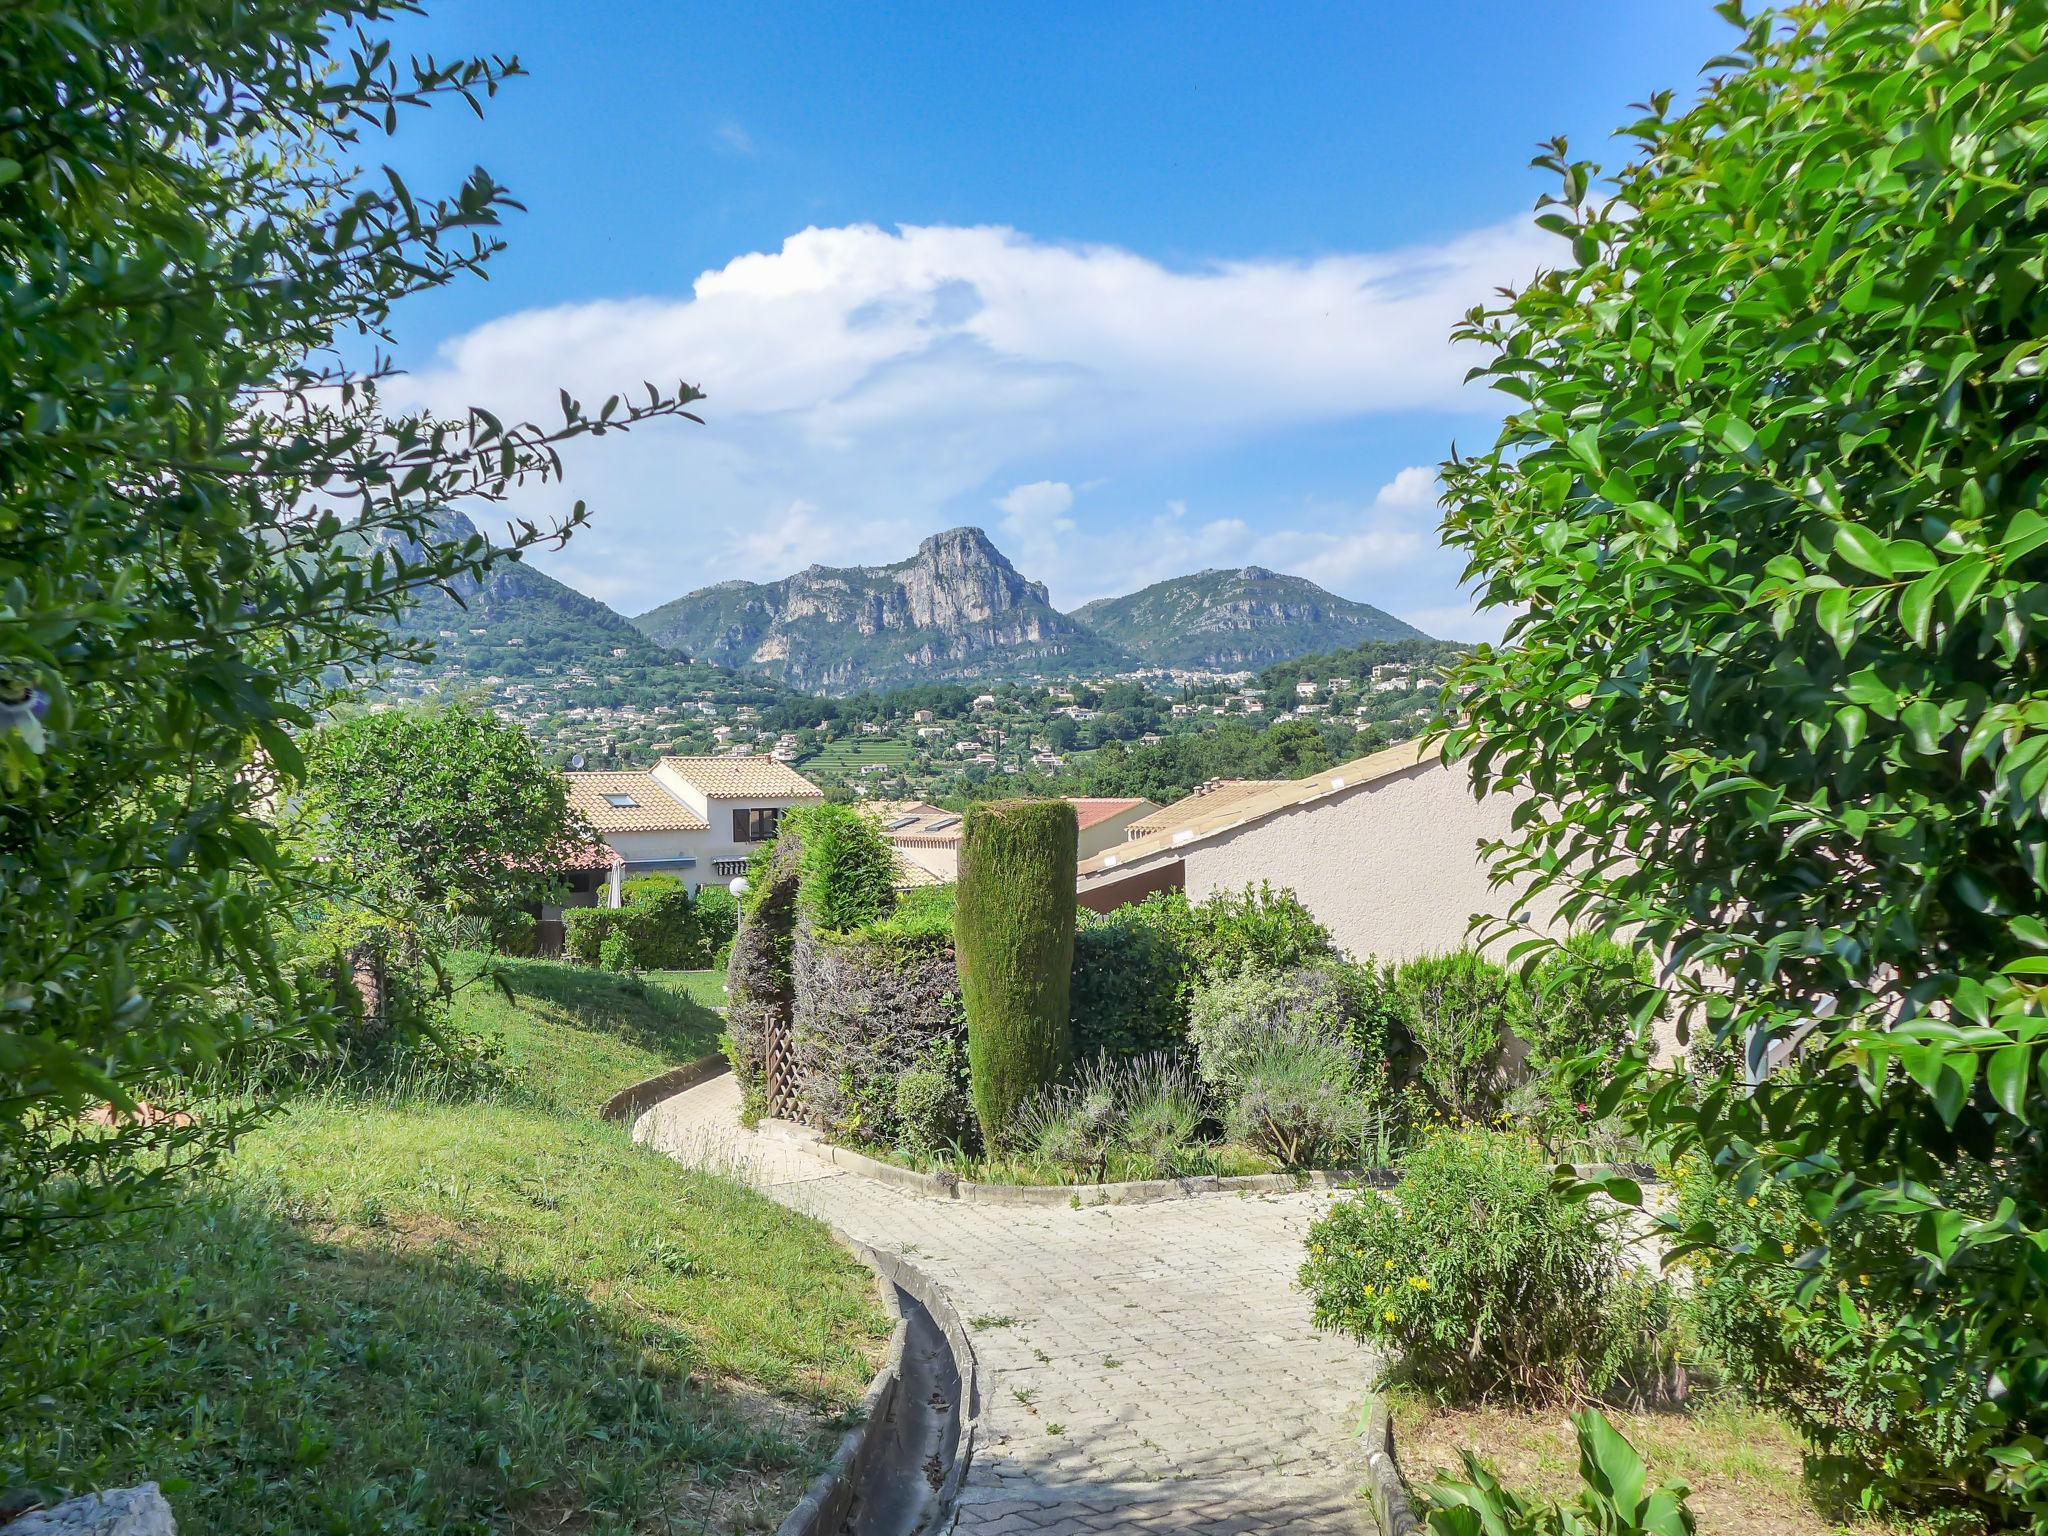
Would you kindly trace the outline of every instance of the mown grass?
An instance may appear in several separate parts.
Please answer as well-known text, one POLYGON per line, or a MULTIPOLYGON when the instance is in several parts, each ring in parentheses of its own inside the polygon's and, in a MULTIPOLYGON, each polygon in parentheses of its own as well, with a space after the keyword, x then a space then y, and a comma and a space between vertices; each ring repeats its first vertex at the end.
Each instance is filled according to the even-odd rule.
POLYGON ((0 1339, 0 1371, 19 1382, 50 1362, 123 1354, 87 1389, 65 1387, 10 1409, 0 1432, 0 1484, 80 1489, 156 1478, 165 1483, 184 1530, 231 1533, 600 1532, 773 1529, 858 1403, 887 1330, 868 1273, 814 1224, 725 1179, 683 1168, 637 1146, 592 1111, 609 1092, 711 1049, 716 979, 661 977, 643 983, 536 962, 511 968, 516 1002, 478 986, 458 993, 453 1027, 496 1044, 508 1082, 489 1096, 454 1103, 334 1088, 301 1099, 245 1140, 223 1173, 123 1240, 94 1247, 38 1277, 47 1302, 0 1339))

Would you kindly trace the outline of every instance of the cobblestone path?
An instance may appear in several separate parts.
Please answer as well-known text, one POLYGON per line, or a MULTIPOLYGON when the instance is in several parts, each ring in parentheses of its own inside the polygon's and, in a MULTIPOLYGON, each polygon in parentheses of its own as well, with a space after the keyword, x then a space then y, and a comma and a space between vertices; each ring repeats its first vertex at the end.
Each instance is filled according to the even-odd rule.
POLYGON ((1292 1286, 1307 1224, 1327 1195, 1213 1196, 1141 1206, 1023 1209, 919 1198, 826 1163, 792 1144, 739 1129, 737 1085, 723 1075, 654 1107, 635 1125, 635 1136, 681 1160, 729 1171, 784 1203, 822 1218, 859 1242, 903 1255, 937 1281, 967 1324, 982 1368, 984 1424, 954 1528, 978 1536, 1112 1532, 1247 1533, 1353 1536, 1368 1529, 1355 1418, 1370 1377, 1362 1349, 1311 1329, 1307 1298, 1292 1286))

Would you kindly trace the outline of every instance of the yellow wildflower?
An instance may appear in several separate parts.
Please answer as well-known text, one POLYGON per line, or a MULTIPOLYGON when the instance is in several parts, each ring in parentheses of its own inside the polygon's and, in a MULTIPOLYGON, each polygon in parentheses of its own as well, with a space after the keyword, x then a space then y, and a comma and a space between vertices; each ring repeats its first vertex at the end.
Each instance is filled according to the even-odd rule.
POLYGON ((1425 1291, 1429 1289, 1430 1283, 1426 1276, 1411 1276, 1408 1283, 1418 1291, 1425 1291))
POLYGON ((1389 1308, 1383 1312, 1383 1320, 1391 1324, 1397 1320, 1397 1314, 1393 1309, 1389 1308))
POLYGON ((1391 1257, 1384 1260, 1384 1269, 1390 1272, 1396 1267, 1395 1260, 1391 1257))

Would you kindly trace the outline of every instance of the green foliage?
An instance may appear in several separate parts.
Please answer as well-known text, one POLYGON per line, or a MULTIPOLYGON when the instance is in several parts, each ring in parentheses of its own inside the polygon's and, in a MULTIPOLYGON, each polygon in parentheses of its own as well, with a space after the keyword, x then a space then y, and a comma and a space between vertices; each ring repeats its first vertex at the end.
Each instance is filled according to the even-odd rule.
POLYGON ((682 969, 716 968, 736 935, 739 916, 739 904, 729 888, 721 885, 704 885, 697 891, 691 913, 695 944, 689 962, 682 969))
POLYGON ((798 910, 814 927, 827 932, 850 932, 881 920, 894 910, 896 899, 893 849, 873 819, 850 806, 824 803, 794 808, 783 815, 800 848, 800 882, 797 895, 798 910))
POLYGON ((751 1118, 766 1107, 765 1050, 770 1031, 787 1027, 793 1007, 792 948, 799 880, 798 853, 794 838, 780 837, 750 856, 747 892, 742 903, 742 920, 734 939, 727 970, 729 994, 728 1027, 722 1043, 751 1118))
POLYGON ((673 876, 651 875, 623 882, 620 931, 630 946, 632 969, 702 969, 709 963, 706 948, 698 932, 694 914, 694 902, 686 882, 673 876))
POLYGON ((930 1042, 917 1058, 917 1064, 897 1077, 894 1102, 898 1148, 914 1157, 935 1157, 973 1140, 974 1124, 966 1054, 957 1038, 948 1037, 930 1042))
MULTIPOLYGON (((1924 1503, 1923 1489, 1966 1482, 1971 1424, 1982 1394, 1968 1376, 1942 1375, 1933 1354, 1885 1347, 1895 1321, 1874 1296, 1870 1272, 1845 1272, 1816 1249, 1824 1234, 1787 1189, 1772 1185, 1741 1197, 1692 1157, 1675 1170, 1677 1222, 1716 1232, 1718 1248, 1691 1256, 1692 1287, 1684 1293, 1680 1314, 1693 1354, 1723 1382, 1751 1399, 1776 1404, 1818 1454, 1808 1464, 1814 1479, 1883 1514, 1924 1503), (1809 1309, 1798 1305, 1799 1292, 1817 1274, 1831 1305, 1809 1309)), ((1908 1234, 1885 1222, 1863 1237, 1866 1254, 1888 1248, 1893 1263, 1910 1261, 1908 1234)), ((1950 1508, 1967 1529, 1982 1523, 1966 1509, 1950 1508)))
POLYGON ((1393 967, 1386 982, 1391 1004, 1416 1055, 1417 1074, 1439 1112, 1454 1119, 1484 1122, 1497 1116, 1506 1082, 1503 1051, 1527 1012, 1524 990, 1512 974, 1475 951, 1466 949, 1442 955, 1421 956, 1393 967))
POLYGON ((1327 1168, 1353 1166, 1381 1121, 1369 1107, 1358 1058, 1343 1040, 1296 1026, 1288 1026, 1255 1048, 1235 1070, 1225 1086, 1226 1124, 1232 1139, 1270 1154, 1291 1168, 1327 1168))
POLYGON ((537 936, 538 920, 532 913, 521 910, 501 913, 491 925, 490 940, 492 948, 499 953, 513 958, 530 958, 534 952, 537 936))
POLYGON ((1461 1452, 1467 1479, 1441 1481, 1427 1490, 1428 1513, 1425 1528, 1429 1536, 1691 1536, 1697 1527, 1687 1503, 1689 1489, 1682 1483, 1664 1483, 1652 1488, 1640 1455, 1597 1409, 1587 1408, 1571 1415, 1578 1442, 1582 1490, 1568 1505, 1530 1501, 1505 1489, 1470 1450, 1461 1452))
MULTIPOLYGON (((1552 271, 1470 315, 1463 330, 1512 408, 1491 451, 1446 465, 1447 531, 1487 600, 1523 606, 1500 649, 1480 648, 1455 676, 1466 714, 1448 741, 1484 793, 1529 793, 1494 871, 1604 932, 1631 929, 1671 961, 1678 1013, 1713 1033, 1719 1078, 1686 1085, 1633 1062, 1614 1101, 1675 1154, 1697 1152, 1742 1195, 1782 1183, 1818 1221, 1827 1266, 1873 1278, 1861 1306, 1891 1321, 1876 1350, 1899 1374, 1921 1361, 1985 1394, 1968 1431, 1966 1487, 1926 1486, 1927 1503, 1976 1505, 1999 1527, 2048 1522, 2048 1198, 2048 1021, 2039 984, 2048 967, 2048 658, 2041 424, 2048 411, 2048 284, 2037 275, 2048 140, 2038 94, 2048 12, 2037 0, 1902 1, 1727 14, 1740 35, 1694 106, 1660 93, 1626 131, 1640 149, 1607 187, 1560 142, 1538 162, 1562 179, 1541 220, 1567 240, 1552 271), (1743 1092, 1732 1055, 1783 1056, 1799 1035, 1803 1068, 1743 1092)), ((1791 1301, 1808 1313, 1836 1306, 1817 1257, 1791 1301)), ((1768 1258, 1727 1260, 1764 1285, 1768 1258)))
POLYGON ((431 910, 495 914, 537 899, 557 878, 562 861, 583 837, 569 810, 564 780, 542 763, 529 737, 485 709, 459 704, 361 713, 319 729, 305 743, 306 781, 290 826, 354 888, 418 902, 431 910))
MULTIPOLYGON (((224 1053, 321 1032, 317 1002, 294 994, 276 964, 277 894, 318 883, 319 871, 276 839, 270 812, 301 788, 303 733, 342 691, 416 649, 387 628, 424 587, 459 584, 584 520, 580 506, 561 527, 523 528, 505 550, 440 534, 442 514, 467 497, 487 506, 515 482, 557 470, 556 446, 595 427, 578 408, 556 425, 507 427, 486 415, 385 416, 372 377, 341 378, 329 348, 344 333, 366 354, 389 345, 392 304, 480 269, 495 251, 505 193, 480 169, 449 199, 414 194, 357 148, 439 94, 483 101, 516 63, 393 57, 363 31, 392 13, 365 0, 323 6, 264 0, 233 15, 198 0, 86 1, 0 12, 0 593, 0 933, 6 934, 8 1027, 0 1033, 0 1280, 32 1246, 90 1232, 89 1213, 158 1196, 161 1180, 232 1141, 249 1117, 225 1111, 191 1123, 126 1119, 106 1134, 73 1136, 77 1116, 97 1106, 176 1105, 196 1068, 224 1053)), ((681 402, 657 394, 631 415, 671 414, 681 402)))
POLYGON ((1198 1135, 1209 1116, 1207 1094, 1181 1061, 1158 1054, 1137 1058, 1098 1058, 1083 1067, 1074 1083, 1049 1089, 1026 1101, 1018 1112, 1015 1142, 1021 1151, 1072 1181, 1092 1182, 1184 1176, 1209 1171, 1213 1159, 1198 1135))
POLYGON ((1366 641, 1421 640, 1419 631, 1377 608, 1334 595, 1301 577, 1251 567, 1228 570, 1208 570, 1155 583, 1135 593, 1093 601, 1076 610, 1073 617, 1102 637, 1129 650, 1152 666, 1258 668, 1303 653, 1366 641))
POLYGON ((861 931, 867 936, 884 941, 898 941, 919 946, 940 940, 950 945, 954 926, 955 891, 952 886, 914 888, 900 894, 896 908, 887 916, 864 927, 861 931))
POLYGON ((633 973, 638 969, 635 946, 632 938, 622 925, 612 927, 604 936, 598 946, 597 963, 600 969, 617 974, 633 973))
POLYGON ((1646 1281, 1625 1271, 1618 1219, 1554 1189, 1550 1167, 1531 1139, 1469 1126, 1426 1133, 1412 1146, 1391 1201, 1372 1191, 1337 1205, 1313 1226, 1300 1282, 1312 1294, 1315 1322, 1393 1351, 1400 1377, 1448 1401, 1470 1401, 1500 1393, 1538 1403, 1569 1402, 1611 1387, 1638 1359, 1665 1300, 1646 1281))
MULTIPOLYGON (((1348 1049, 1350 1015, 1347 992, 1336 966, 1300 966, 1276 972, 1250 972, 1216 978, 1198 988, 1188 1029, 1203 1082, 1221 1089, 1243 1078, 1255 1060, 1265 1055, 1274 1043, 1323 1043, 1348 1049)), ((1358 1082, 1360 1065, 1354 1058, 1344 1076, 1349 1084, 1358 1082)))
POLYGON ((563 954, 564 958, 588 965, 598 965, 601 945, 624 923, 624 910, 597 906, 565 908, 563 912, 564 932, 563 954))
POLYGON ((1074 807, 1064 800, 1000 802, 972 807, 965 817, 956 900, 956 945, 960 986, 966 1005, 973 1094, 977 1118, 989 1148, 1005 1144, 1020 1104, 1055 1081, 1072 1057, 1069 992, 1074 950, 1077 825, 1074 807))
POLYGON ((1100 1054, 1126 1056, 1178 1048, 1187 1034, 1186 982, 1189 963, 1181 948, 1148 917, 1151 908, 1128 904, 1107 914, 1079 913, 1070 995, 1072 1026, 1077 1055, 1085 1059, 1100 1054))
POLYGON ((1575 934, 1542 959, 1526 986, 1526 1006, 1514 1027, 1529 1048, 1526 1069, 1537 1124, 1548 1142, 1555 1146, 1586 1137, 1591 1124, 1593 1103, 1599 1100, 1632 1050, 1642 1047, 1646 1021, 1655 1014, 1659 1000, 1651 956, 1592 933, 1575 934))

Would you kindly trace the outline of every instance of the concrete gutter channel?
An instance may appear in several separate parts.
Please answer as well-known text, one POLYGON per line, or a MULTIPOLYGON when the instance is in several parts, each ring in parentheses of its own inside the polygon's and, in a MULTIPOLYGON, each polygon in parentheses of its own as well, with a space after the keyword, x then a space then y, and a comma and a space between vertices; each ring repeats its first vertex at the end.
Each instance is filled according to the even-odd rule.
MULTIPOLYGON (((981 1410, 977 1361, 964 1324, 942 1290, 925 1274, 898 1255, 871 1248, 834 1229, 836 1238, 874 1271, 882 1304, 896 1321, 884 1359, 863 1399, 861 1421, 845 1433, 832 1459, 778 1529, 778 1536, 925 1536, 948 1527, 975 1448, 981 1410)), ((630 1125, 655 1105, 728 1069, 723 1057, 714 1054, 623 1089, 600 1106, 601 1118, 630 1125)))

